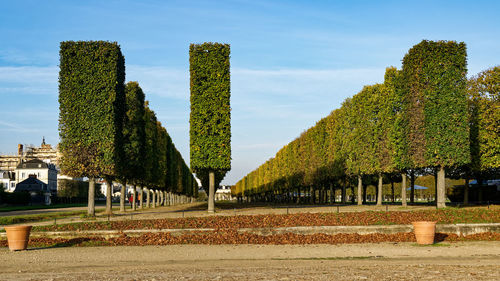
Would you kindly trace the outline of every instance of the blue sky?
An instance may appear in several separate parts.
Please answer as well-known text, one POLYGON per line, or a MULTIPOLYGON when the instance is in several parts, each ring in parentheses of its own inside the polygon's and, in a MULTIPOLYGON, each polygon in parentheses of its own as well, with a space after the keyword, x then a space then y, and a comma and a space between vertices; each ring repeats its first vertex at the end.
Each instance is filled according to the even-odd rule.
POLYGON ((231 44, 232 168, 222 183, 232 184, 275 154, 279 149, 341 104, 344 99, 357 93, 364 85, 382 82, 386 66, 401 67, 401 60, 408 50, 423 39, 465 41, 468 49, 469 76, 500 63, 500 1, 234 1, 15 1, 1 0, 0 19, 0 154, 14 154, 18 143, 39 145, 43 135, 50 144, 58 144, 58 80, 59 42, 69 40, 101 40, 116 41, 120 44, 126 60, 126 81, 139 81, 151 106, 188 163, 189 159, 189 74, 188 49, 190 43, 223 42, 231 44))

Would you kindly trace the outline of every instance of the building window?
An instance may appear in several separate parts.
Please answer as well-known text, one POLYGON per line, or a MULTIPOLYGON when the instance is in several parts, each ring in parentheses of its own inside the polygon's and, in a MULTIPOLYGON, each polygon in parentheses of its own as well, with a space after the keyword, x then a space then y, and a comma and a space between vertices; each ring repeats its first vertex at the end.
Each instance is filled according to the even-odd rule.
POLYGON ((25 176, 25 173, 22 173, 22 177, 24 180, 25 176))
POLYGON ((14 188, 15 187, 15 183, 13 181, 11 184, 11 188, 14 188))

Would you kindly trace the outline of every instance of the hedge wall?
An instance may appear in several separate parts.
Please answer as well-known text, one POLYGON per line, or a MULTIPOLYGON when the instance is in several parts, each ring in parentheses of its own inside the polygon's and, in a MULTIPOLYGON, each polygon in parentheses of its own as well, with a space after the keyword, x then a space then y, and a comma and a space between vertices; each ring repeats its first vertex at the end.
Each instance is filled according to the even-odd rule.
POLYGON ((496 170, 500 170, 500 65, 486 70, 473 77, 469 81, 469 109, 471 129, 470 131, 471 147, 472 167, 474 171, 483 171, 496 170))
POLYGON ((230 48, 229 44, 211 43, 191 44, 189 52, 190 56, 190 79, 191 101, 190 128, 190 155, 191 167, 195 173, 205 169, 212 170, 221 170, 228 171, 231 167, 231 148, 230 143, 231 137, 230 110, 230 48))
POLYGON ((415 167, 464 165, 470 162, 469 145, 469 131, 467 109, 466 74, 467 68, 465 43, 457 43, 453 41, 441 41, 435 42, 424 40, 422 42, 414 46, 403 59, 402 72, 407 100, 408 115, 410 119, 410 154, 413 158, 413 163, 415 167))
POLYGON ((122 178, 133 184, 138 184, 144 180, 144 175, 145 171, 144 164, 146 157, 146 149, 145 145, 146 141, 145 122, 145 95, 141 88, 137 82, 128 82, 125 87, 126 103, 126 111, 123 129, 123 146, 126 162, 121 173, 122 178))
POLYGON ((124 85, 125 73, 124 59, 119 46, 116 42, 92 41, 66 42, 60 44, 59 100, 60 107, 59 124, 60 137, 61 141, 59 146, 63 156, 61 162, 62 173, 76 177, 93 177, 114 176, 118 174, 119 166, 122 155, 122 125, 125 107, 124 85))
MULTIPOLYGON (((436 167, 445 166, 449 170, 457 170, 470 162, 469 147, 476 143, 476 161, 478 169, 489 170, 488 176, 498 175, 498 158, 500 147, 498 140, 498 99, 498 87, 500 79, 500 68, 494 68, 482 73, 469 82, 469 111, 475 111, 475 118, 469 118, 466 89, 466 44, 446 41, 432 42, 424 40, 412 48, 404 58, 402 71, 393 67, 387 68, 383 84, 366 86, 357 94, 345 100, 340 107, 278 151, 276 155, 249 173, 235 184, 234 193, 240 196, 249 196, 256 200, 267 200, 271 197, 288 201, 300 194, 307 196, 310 187, 324 192, 325 186, 344 187, 352 187, 356 185, 358 175, 362 175, 364 186, 375 184, 374 180, 382 178, 386 187, 391 182, 402 182, 401 173, 414 172, 420 175, 434 173, 436 167), (476 128, 469 140, 469 123, 476 128)), ((396 193, 402 188, 398 185, 396 193)))

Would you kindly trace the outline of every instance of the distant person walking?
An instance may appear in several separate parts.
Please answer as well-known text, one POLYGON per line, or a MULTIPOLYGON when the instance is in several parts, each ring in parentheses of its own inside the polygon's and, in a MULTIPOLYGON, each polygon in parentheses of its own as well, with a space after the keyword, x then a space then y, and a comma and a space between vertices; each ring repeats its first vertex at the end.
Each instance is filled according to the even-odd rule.
POLYGON ((132 209, 133 206, 133 195, 131 194, 129 198, 129 202, 132 209))

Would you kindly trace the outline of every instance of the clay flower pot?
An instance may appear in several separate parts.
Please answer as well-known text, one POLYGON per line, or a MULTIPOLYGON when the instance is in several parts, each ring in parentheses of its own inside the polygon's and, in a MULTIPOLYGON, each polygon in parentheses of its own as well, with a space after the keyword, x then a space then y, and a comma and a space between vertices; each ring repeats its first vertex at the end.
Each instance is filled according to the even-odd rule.
POLYGON ((412 222, 414 229, 415 236, 418 244, 426 245, 435 243, 434 242, 435 232, 436 226, 436 222, 426 221, 419 221, 415 222, 412 222))
POLYGON ((8 226, 4 227, 6 231, 9 249, 12 251, 22 250, 26 250, 28 245, 29 237, 32 226, 28 225, 29 226, 8 226))

